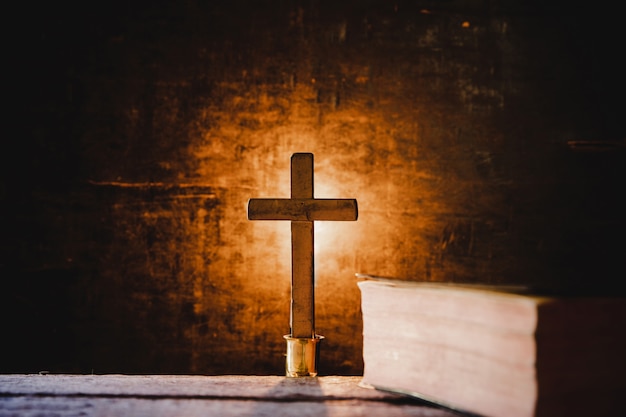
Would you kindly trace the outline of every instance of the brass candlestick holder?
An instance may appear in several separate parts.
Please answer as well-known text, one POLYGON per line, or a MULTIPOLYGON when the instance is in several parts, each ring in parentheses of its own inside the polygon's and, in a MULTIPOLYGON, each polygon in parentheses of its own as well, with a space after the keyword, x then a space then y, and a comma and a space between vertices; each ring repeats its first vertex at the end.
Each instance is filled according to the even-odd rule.
POLYGON ((286 358, 286 377, 315 377, 318 373, 317 368, 319 360, 319 347, 320 343, 325 337, 317 334, 314 338, 295 338, 290 335, 285 335, 284 337, 287 343, 286 358))

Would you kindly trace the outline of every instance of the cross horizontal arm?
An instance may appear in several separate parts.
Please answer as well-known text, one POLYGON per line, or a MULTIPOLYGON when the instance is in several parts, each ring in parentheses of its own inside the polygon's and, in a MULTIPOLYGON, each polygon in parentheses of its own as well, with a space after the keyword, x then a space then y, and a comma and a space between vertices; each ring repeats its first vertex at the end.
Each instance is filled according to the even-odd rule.
POLYGON ((280 220, 303 221, 353 221, 357 220, 358 214, 357 199, 250 199, 248 203, 248 220, 280 220))

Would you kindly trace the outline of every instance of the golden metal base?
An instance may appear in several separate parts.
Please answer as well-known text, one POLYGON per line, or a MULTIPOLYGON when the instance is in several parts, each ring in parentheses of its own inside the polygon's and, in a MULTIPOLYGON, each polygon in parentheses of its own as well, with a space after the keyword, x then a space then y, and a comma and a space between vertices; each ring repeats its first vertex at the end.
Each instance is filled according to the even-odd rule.
POLYGON ((319 344, 324 337, 316 334, 314 338, 294 338, 289 335, 284 336, 287 342, 286 365, 286 377, 314 377, 318 375, 317 367, 319 360, 319 344))

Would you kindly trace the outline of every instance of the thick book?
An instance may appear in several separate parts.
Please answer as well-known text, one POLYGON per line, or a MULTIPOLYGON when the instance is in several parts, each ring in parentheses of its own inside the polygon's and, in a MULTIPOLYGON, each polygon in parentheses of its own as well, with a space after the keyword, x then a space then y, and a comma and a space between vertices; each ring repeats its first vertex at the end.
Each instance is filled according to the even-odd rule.
POLYGON ((626 297, 536 295, 521 287, 499 287, 437 283, 422 283, 357 274, 363 320, 363 384, 382 390, 406 394, 462 412, 480 416, 497 417, 531 417, 626 416, 626 297))

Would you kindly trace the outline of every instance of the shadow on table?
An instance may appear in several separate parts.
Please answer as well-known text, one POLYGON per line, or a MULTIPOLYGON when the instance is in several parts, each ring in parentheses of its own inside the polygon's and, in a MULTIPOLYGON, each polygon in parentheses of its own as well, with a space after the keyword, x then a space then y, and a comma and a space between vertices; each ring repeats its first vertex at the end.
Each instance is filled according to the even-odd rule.
POLYGON ((325 401, 324 394, 322 390, 318 379, 314 377, 290 378, 286 377, 268 391, 263 401, 259 401, 255 408, 250 415, 252 417, 277 417, 298 415, 300 417, 314 416, 317 417, 328 417, 328 410, 325 401))

